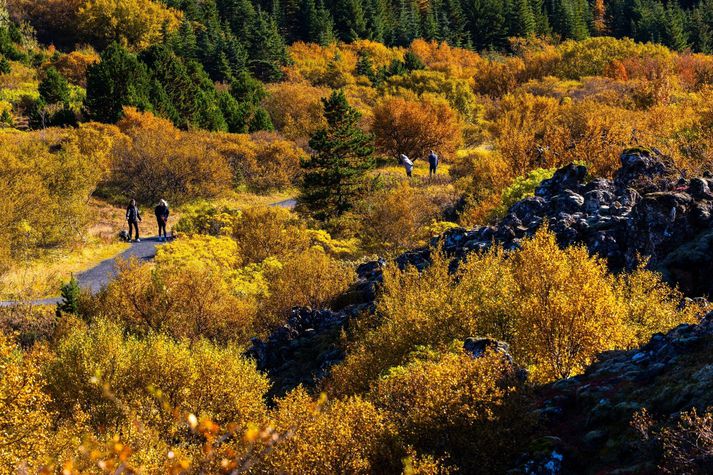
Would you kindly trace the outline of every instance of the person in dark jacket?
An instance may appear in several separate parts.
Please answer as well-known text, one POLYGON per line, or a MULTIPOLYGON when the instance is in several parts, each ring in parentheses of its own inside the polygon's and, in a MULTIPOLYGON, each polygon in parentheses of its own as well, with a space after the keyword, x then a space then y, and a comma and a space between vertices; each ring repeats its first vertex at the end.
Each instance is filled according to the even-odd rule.
POLYGON ((135 242, 140 242, 139 234, 139 230, 138 223, 141 222, 141 217, 139 209, 136 204, 135 200, 132 199, 126 211, 126 219, 129 225, 129 241, 132 237, 132 231, 135 230, 135 242))
POLYGON ((429 156, 428 155, 429 167, 429 176, 434 176, 437 172, 437 168, 439 163, 439 159, 437 154, 432 150, 431 149, 429 156))
POLYGON ((159 233, 158 231, 159 240, 164 241, 167 239, 166 230, 167 221, 169 216, 169 209, 168 205, 166 201, 162 199, 159 203, 155 208, 155 215, 157 220, 159 233))

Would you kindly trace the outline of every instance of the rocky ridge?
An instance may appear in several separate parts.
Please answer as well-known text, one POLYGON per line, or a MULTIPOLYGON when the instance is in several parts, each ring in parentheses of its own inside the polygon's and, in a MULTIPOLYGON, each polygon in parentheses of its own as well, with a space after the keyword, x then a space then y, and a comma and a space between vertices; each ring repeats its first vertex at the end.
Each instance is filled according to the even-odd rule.
MULTIPOLYGON (((560 244, 566 246, 580 243, 587 246, 591 253, 603 256, 613 270, 630 269, 637 265, 641 256, 649 258, 648 265, 661 271, 668 280, 679 285, 689 295, 708 295, 713 293, 713 282, 708 277, 713 270, 713 176, 685 179, 675 168, 670 160, 655 150, 637 148, 624 151, 621 156, 621 166, 612 180, 601 178, 589 179, 586 167, 572 164, 559 169, 552 178, 541 182, 534 196, 516 202, 498 224, 471 229, 455 228, 434 239, 429 247, 404 253, 395 260, 400 267, 412 265, 422 269, 429 265, 431 249, 440 247, 457 263, 471 252, 482 252, 497 243, 507 250, 517 249, 522 241, 546 224, 555 233, 560 244)), ((263 341, 255 338, 248 354, 255 358, 259 369, 268 372, 274 384, 274 394, 281 394, 300 384, 312 386, 328 372, 330 367, 343 359, 344 354, 338 343, 340 332, 347 328, 352 318, 374 311, 374 303, 386 261, 381 259, 358 266, 358 282, 329 310, 295 308, 286 324, 263 341)))
MULTIPOLYGON (((659 458, 655 448, 647 444, 631 426, 633 414, 644 408, 658 420, 667 425, 677 420, 681 412, 696 408, 701 411, 713 404, 713 311, 696 324, 683 324, 665 334, 655 334, 645 346, 628 351, 613 351, 601 354, 597 362, 590 366, 584 374, 556 382, 540 389, 536 412, 540 417, 541 434, 531 445, 530 451, 523 456, 519 466, 511 473, 545 474, 562 473, 662 473, 653 461, 659 458)), ((695 461, 700 469, 697 473, 711 473, 713 469, 713 458, 709 457, 695 461)))

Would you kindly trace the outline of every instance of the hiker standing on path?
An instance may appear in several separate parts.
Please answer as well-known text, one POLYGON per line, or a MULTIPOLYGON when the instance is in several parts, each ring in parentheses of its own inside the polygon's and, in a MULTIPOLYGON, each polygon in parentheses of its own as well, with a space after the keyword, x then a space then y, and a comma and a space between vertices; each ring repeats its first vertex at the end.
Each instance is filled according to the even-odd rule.
POLYGON ((400 155, 401 162, 405 169, 407 176, 407 177, 411 178, 414 165, 412 161, 404 154, 400 155))
POLYGON ((439 158, 437 154, 432 150, 430 150, 430 153, 428 157, 429 165, 429 177, 436 175, 439 162, 439 158))
POLYGON ((129 241, 131 241, 132 234, 132 230, 135 229, 135 242, 140 242, 139 234, 139 230, 138 223, 141 222, 141 217, 140 212, 136 204, 136 201, 132 199, 126 211, 126 219, 129 225, 129 241))
POLYGON ((155 215, 157 219, 158 227, 158 231, 159 241, 164 241, 167 239, 166 232, 166 228, 167 222, 169 215, 169 208, 167 203, 165 200, 161 199, 158 204, 155 208, 155 215))

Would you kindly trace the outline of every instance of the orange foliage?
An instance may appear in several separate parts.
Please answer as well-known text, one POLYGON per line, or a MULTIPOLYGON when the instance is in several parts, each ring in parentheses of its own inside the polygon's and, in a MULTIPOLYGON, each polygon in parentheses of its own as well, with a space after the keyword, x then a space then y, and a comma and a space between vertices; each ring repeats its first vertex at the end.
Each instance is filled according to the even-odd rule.
POLYGON ((268 86, 269 96, 265 99, 263 104, 270 114, 274 126, 286 137, 306 145, 311 135, 326 125, 323 113, 323 106, 320 99, 329 96, 329 88, 311 86, 305 83, 279 83, 268 86))
POLYGON ((420 158, 426 159, 430 149, 434 150, 443 158, 450 158, 462 142, 462 126, 458 115, 445 100, 425 94, 419 101, 405 99, 397 97, 387 98, 375 107, 372 129, 375 135, 377 145, 383 153, 396 157, 403 152, 413 160, 420 158))
POLYGON ((426 64, 429 69, 445 72, 448 76, 458 78, 469 79, 476 75, 483 66, 486 61, 477 53, 464 49, 451 47, 446 43, 417 39, 412 42, 409 49, 426 64))
POLYGON ((54 65, 61 74, 74 84, 86 87, 86 74, 89 66, 100 61, 99 55, 93 49, 88 47, 81 50, 76 50, 65 55, 61 55, 54 65))
POLYGON ((115 147, 113 173, 110 182, 124 194, 133 197, 142 202, 154 203, 163 198, 175 202, 184 202, 192 198, 217 196, 226 191, 231 184, 231 172, 227 159, 206 143, 190 133, 183 133, 177 129, 167 120, 129 108, 125 110, 124 116, 117 125, 129 139, 120 141, 115 147))

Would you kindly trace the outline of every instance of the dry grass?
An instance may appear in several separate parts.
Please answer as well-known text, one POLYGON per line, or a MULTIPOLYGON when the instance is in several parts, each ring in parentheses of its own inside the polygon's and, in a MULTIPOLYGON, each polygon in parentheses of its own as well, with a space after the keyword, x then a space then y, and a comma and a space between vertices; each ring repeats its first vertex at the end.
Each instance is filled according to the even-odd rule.
POLYGON ((290 199, 294 198, 298 194, 297 190, 288 188, 284 190, 274 192, 267 194, 256 194, 245 191, 236 191, 231 193, 227 196, 218 202, 224 202, 236 208, 247 208, 261 206, 266 206, 290 199))
POLYGON ((8 272, 0 276, 0 300, 17 300, 41 298, 58 295, 61 284, 70 279, 73 274, 77 274, 93 267, 103 260, 113 257, 126 249, 128 244, 117 241, 117 234, 124 226, 124 210, 93 199, 89 204, 91 223, 85 238, 70 247, 48 250, 39 258, 19 263, 8 272))
MULTIPOLYGON (((118 241, 117 236, 120 230, 127 229, 124 208, 114 206, 92 198, 89 204, 91 221, 86 236, 80 241, 69 247, 47 250, 42 257, 19 263, 8 272, 0 276, 0 300, 23 300, 44 298, 58 295, 60 286, 74 275, 90 269, 102 261, 113 257, 127 249, 130 245, 118 241)), ((221 200, 240 208, 245 208, 271 204, 292 198, 296 194, 295 190, 289 190, 263 195, 258 195, 246 192, 236 192, 221 200)), ((141 211, 144 218, 141 230, 142 235, 155 235, 157 231, 152 208, 142 206, 141 211)), ((180 218, 181 209, 172 208, 168 228, 180 218)))

